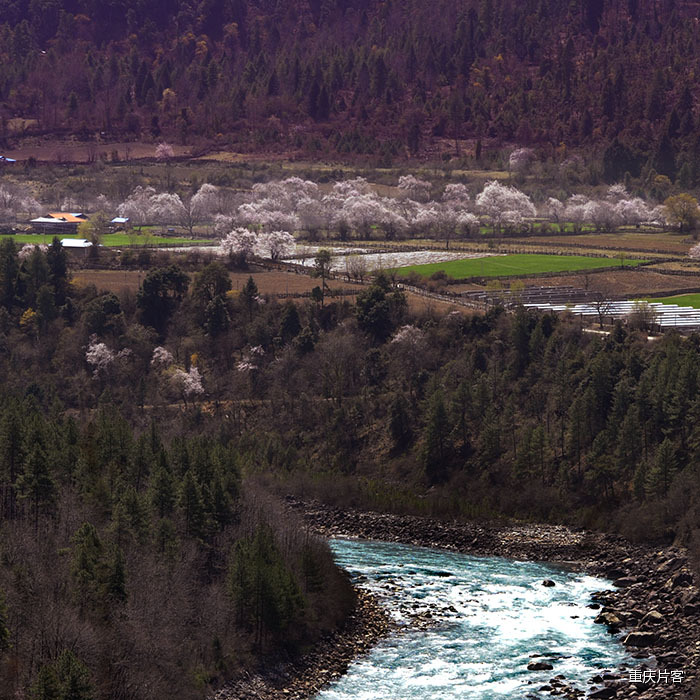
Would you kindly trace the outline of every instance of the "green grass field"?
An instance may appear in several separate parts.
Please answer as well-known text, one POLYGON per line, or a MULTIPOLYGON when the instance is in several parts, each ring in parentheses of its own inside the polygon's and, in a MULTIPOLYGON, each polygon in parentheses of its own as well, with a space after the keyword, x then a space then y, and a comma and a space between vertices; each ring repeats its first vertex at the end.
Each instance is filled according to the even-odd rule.
MULTIPOLYGON (((107 247, 123 247, 131 245, 150 246, 203 244, 202 239, 192 239, 176 237, 167 237, 152 235, 137 234, 129 235, 125 233, 115 233, 102 236, 101 243, 107 247)), ((17 234, 19 235, 0 236, 0 238, 10 238, 20 245, 27 244, 50 244, 54 236, 46 234, 17 234)), ((63 235, 58 238, 80 238, 80 235, 63 235)))
MULTIPOLYGON (((501 277, 554 272, 564 272, 620 266, 620 258, 596 258, 570 255, 522 254, 498 256, 482 258, 456 260, 439 263, 433 263, 403 267, 397 270, 398 274, 407 275, 414 272, 424 277, 429 277, 439 271, 444 271, 450 278, 461 279, 472 277, 501 277)), ((642 264, 644 260, 625 259, 624 267, 630 267, 642 264)))
POLYGON ((700 309, 700 293, 693 294, 687 294, 658 298, 647 298, 646 301, 651 302, 659 302, 665 304, 675 304, 681 306, 690 306, 697 309, 700 309))

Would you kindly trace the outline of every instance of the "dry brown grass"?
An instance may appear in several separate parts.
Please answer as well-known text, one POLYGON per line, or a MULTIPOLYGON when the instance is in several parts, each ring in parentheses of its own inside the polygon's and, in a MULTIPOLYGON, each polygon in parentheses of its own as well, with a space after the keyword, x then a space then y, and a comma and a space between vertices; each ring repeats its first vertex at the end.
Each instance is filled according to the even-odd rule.
MULTIPOLYGON (((242 289, 251 275, 261 294, 281 294, 290 293, 294 294, 310 292, 315 286, 319 286, 321 280, 312 278, 306 275, 284 272, 273 271, 269 272, 252 272, 230 273, 233 291, 242 289)), ((147 272, 142 270, 80 270, 74 274, 73 280, 76 285, 82 286, 93 284, 100 290, 111 291, 117 293, 123 290, 137 291, 147 272)), ((328 286, 332 289, 348 289, 354 286, 341 279, 327 281, 328 286)), ((357 286, 358 291, 362 288, 357 286)))
MULTIPOLYGON (((305 275, 282 272, 257 272, 253 273, 230 273, 233 292, 241 289, 252 275, 261 294, 271 295, 291 293, 296 294, 310 292, 312 288, 319 285, 320 281, 305 275)), ((98 290, 110 291, 118 294, 126 290, 136 293, 146 273, 145 271, 91 270, 82 270, 74 274, 74 283, 80 286, 94 284, 98 290)), ((478 312, 460 305, 424 297, 410 292, 406 294, 410 311, 418 314, 439 315, 455 310, 468 316, 478 312)), ((357 294, 364 288, 358 285, 352 285, 341 279, 327 281, 330 289, 352 289, 357 294)), ((349 294, 342 297, 354 303, 355 294, 349 294)))
POLYGON ((456 311, 464 315, 469 316, 481 314, 483 312, 460 305, 438 300, 407 292, 408 305, 411 312, 421 315, 440 315, 456 311))
MULTIPOLYGON (((148 158, 155 158, 156 143, 123 142, 109 143, 97 143, 93 142, 85 143, 52 140, 31 142, 28 138, 23 144, 14 149, 2 151, 4 155, 19 161, 26 160, 31 157, 38 161, 57 162, 86 163, 92 162, 101 154, 106 154, 109 159, 115 150, 121 160, 148 158)), ((173 145, 174 155, 178 157, 190 155, 191 150, 190 146, 173 145)))
POLYGON ((134 293, 137 291, 146 273, 145 271, 123 270, 81 270, 73 274, 73 283, 79 286, 86 286, 90 284, 94 284, 98 291, 110 291, 118 294, 124 290, 128 290, 134 293))
POLYGON ((700 289, 700 276, 665 275, 657 272, 630 269, 605 271, 587 275, 565 275, 537 279, 531 278, 526 280, 526 286, 563 286, 568 285, 584 289, 588 284, 588 289, 608 295, 615 295, 630 296, 637 295, 642 296, 647 293, 668 292, 679 290, 695 291, 700 289))
POLYGON ((591 233, 572 236, 536 236, 513 240, 524 245, 538 244, 553 247, 561 246, 564 250, 571 250, 571 244, 593 249, 620 249, 631 252, 652 252, 661 251, 670 255, 686 255, 692 244, 687 240, 685 235, 672 232, 655 232, 649 233, 627 232, 612 234, 603 233, 599 234, 591 233))

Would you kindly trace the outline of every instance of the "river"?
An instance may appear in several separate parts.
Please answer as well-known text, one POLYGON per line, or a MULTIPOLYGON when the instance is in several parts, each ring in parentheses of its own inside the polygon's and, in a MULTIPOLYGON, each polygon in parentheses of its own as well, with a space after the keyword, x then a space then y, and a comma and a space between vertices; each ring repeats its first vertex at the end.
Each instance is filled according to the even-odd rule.
POLYGON ((494 557, 480 557, 401 544, 337 539, 330 542, 339 565, 349 571, 356 583, 373 591, 385 605, 397 627, 365 657, 355 661, 345 675, 316 696, 316 700, 483 700, 510 698, 543 698, 552 696, 540 688, 556 675, 563 674, 566 683, 586 691, 589 679, 599 671, 621 667, 629 658, 619 640, 607 633, 605 626, 592 623, 597 611, 589 608, 592 592, 611 587, 607 582, 554 565, 515 561, 494 557), (551 662, 553 670, 528 671, 528 662, 551 662), (554 587, 542 586, 543 579, 553 580, 554 587))

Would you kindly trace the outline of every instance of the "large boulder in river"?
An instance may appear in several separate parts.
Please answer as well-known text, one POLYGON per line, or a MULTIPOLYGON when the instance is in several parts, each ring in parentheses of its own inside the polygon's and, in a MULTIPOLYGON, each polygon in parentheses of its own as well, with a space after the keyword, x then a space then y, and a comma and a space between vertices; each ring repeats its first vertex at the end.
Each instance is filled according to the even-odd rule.
POLYGON ((609 611, 600 613, 594 620, 594 623, 600 624, 604 624, 610 627, 615 627, 619 628, 623 625, 623 621, 618 615, 611 611, 609 611))
POLYGON ((627 646, 645 647, 653 645, 657 641, 657 636, 654 632, 634 631, 627 635, 623 643, 627 646))
POLYGON ((552 664, 545 662, 530 662, 527 667, 528 670, 533 671, 552 670, 553 668, 552 664))
POLYGON ((555 586, 555 582, 549 579, 545 579, 544 581, 543 579, 542 585, 545 587, 553 587, 555 586))

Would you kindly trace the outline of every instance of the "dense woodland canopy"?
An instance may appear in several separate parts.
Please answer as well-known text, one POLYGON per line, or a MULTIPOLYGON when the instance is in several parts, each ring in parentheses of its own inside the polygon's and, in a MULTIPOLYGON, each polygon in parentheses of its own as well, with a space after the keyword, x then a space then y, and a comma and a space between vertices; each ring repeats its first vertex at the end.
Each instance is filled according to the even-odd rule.
POLYGON ((592 145, 607 164, 609 182, 649 165, 656 172, 694 184, 700 147, 695 128, 698 119, 694 79, 700 58, 697 4, 678 0, 584 0, 568 3, 545 0, 390 1, 358 0, 317 0, 273 3, 260 0, 213 0, 160 3, 1 0, 0 5, 0 110, 4 137, 10 137, 20 118, 39 120, 33 128, 44 133, 78 132, 88 138, 100 131, 114 137, 157 138, 164 134, 185 142, 201 136, 237 147, 300 149, 307 152, 367 153, 386 158, 425 153, 439 139, 484 141, 533 145, 564 158, 572 147, 592 145))
MULTIPOLYGON (((475 517, 513 516, 610 528, 636 539, 683 542, 697 553, 700 528, 700 337, 670 335, 652 344, 632 324, 605 337, 584 333, 576 321, 520 310, 511 315, 498 308, 484 316, 411 314, 404 294, 382 274, 350 304, 318 295, 300 304, 261 297, 253 278, 234 294, 226 265, 244 264, 234 259, 183 268, 188 259, 162 260, 147 272, 138 293, 114 294, 71 284, 67 256, 58 242, 19 255, 13 240, 0 242, 0 673, 0 697, 14 697, 18 689, 37 699, 194 697, 267 653, 297 650, 337 624, 353 602, 347 582, 333 567, 327 550, 279 512, 263 493, 273 491, 386 510, 475 517)), ((331 256, 318 253, 319 271, 331 256)))
MULTIPOLYGON (((194 352, 183 367, 163 346, 152 346, 186 295, 190 278, 175 265, 150 272, 135 302, 143 325, 127 323, 122 301, 112 294, 77 294, 69 283, 66 255, 56 238, 46 253, 36 248, 30 257, 18 258, 13 241, 0 243, 2 392, 0 400, 0 698, 26 697, 35 700, 82 700, 128 698, 200 698, 215 686, 273 656, 278 663, 339 626, 353 607, 355 598, 347 577, 336 568, 327 545, 312 536, 251 482, 243 482, 248 456, 236 446, 240 433, 225 421, 211 424, 190 406, 203 390, 194 352), (14 351, 23 345, 31 356, 60 328, 80 327, 81 338, 66 357, 53 342, 47 353, 19 363, 40 371, 30 383, 9 381, 14 351), (187 411, 173 422, 160 406, 144 406, 149 365, 167 395, 166 402, 184 402, 187 411), (77 368, 80 379, 73 387, 79 393, 99 387, 89 410, 74 410, 84 401, 54 384, 53 362, 68 382, 77 368), (132 397, 120 409, 108 395, 128 378, 132 397), (132 338, 117 353, 112 350, 127 333, 132 338)), ((227 324, 227 309, 220 295, 228 289, 212 271, 203 271, 194 281, 192 297, 209 336, 216 337, 227 324)))

